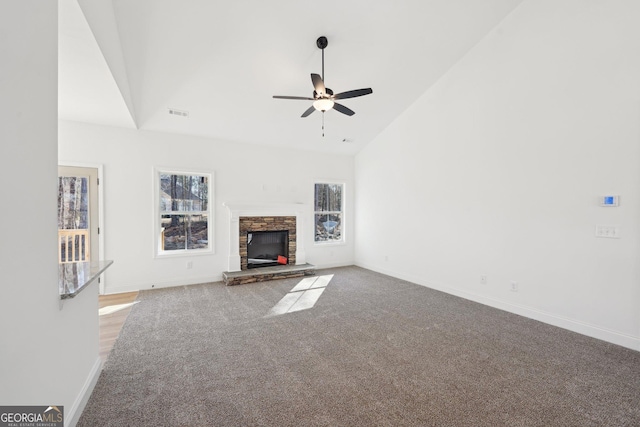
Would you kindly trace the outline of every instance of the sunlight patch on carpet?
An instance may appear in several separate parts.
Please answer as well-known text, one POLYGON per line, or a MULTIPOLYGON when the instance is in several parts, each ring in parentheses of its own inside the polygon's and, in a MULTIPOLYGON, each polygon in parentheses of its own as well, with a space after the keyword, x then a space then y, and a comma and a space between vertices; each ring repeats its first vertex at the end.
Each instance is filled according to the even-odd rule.
POLYGON ((133 306, 133 305, 138 303, 140 301, 135 301, 135 302, 123 304, 113 305, 104 307, 100 309, 99 310, 99 316, 111 314, 116 312, 127 308, 133 306))
POLYGON ((323 293, 333 276, 334 275, 325 275, 316 277, 304 278, 270 310, 267 316, 273 316, 309 309, 313 307, 323 293))

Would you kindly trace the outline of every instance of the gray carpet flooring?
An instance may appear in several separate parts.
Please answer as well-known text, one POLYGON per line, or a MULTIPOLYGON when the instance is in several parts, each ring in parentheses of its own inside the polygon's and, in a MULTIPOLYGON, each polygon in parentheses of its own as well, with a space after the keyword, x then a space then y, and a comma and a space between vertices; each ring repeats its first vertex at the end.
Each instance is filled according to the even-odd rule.
POLYGON ((83 426, 640 426, 640 353, 353 266, 322 271, 318 275, 335 274, 313 309, 267 317, 268 312, 299 282, 298 278, 230 287, 214 283, 141 292, 77 425, 83 426))

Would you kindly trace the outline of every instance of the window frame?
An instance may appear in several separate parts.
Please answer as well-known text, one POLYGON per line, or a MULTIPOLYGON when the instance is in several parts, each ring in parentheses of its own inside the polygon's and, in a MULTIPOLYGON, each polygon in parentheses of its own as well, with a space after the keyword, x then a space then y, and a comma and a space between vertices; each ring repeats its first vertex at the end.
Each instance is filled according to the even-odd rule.
POLYGON ((154 167, 153 170, 153 237, 153 254, 154 258, 188 257, 202 255, 210 255, 215 253, 214 228, 215 222, 213 205, 214 197, 214 173, 211 171, 206 171, 202 169, 162 167, 154 167), (161 175, 168 175, 202 176, 207 177, 208 182, 207 195, 207 209, 202 211, 161 211, 161 175), (187 248, 166 251, 161 249, 162 215, 199 215, 204 213, 207 215, 207 234, 208 248, 203 248, 189 249, 187 248))
POLYGON ((313 237, 314 245, 324 246, 333 245, 346 245, 346 223, 345 219, 346 215, 346 197, 347 187, 345 181, 321 179, 315 179, 313 186, 314 191, 313 194, 313 218, 312 222, 313 230, 313 237), (341 211, 316 211, 315 186, 319 184, 338 185, 342 186, 341 195, 341 202, 340 200, 341 211), (341 219, 341 235, 339 240, 316 241, 316 215, 319 214, 324 215, 339 214, 341 219))

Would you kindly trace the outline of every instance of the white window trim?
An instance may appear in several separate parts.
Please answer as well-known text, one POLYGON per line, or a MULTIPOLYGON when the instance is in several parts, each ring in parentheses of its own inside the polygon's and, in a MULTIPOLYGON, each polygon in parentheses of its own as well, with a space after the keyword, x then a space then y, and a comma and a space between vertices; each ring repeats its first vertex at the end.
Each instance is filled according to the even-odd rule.
POLYGON ((311 223, 312 227, 312 237, 314 245, 321 246, 341 246, 347 244, 347 236, 346 223, 345 219, 347 214, 346 202, 347 186, 346 182, 338 180, 320 179, 315 179, 313 183, 314 191, 312 205, 312 215, 313 215, 311 223), (316 233, 315 226, 315 216, 317 212, 315 209, 315 184, 335 184, 342 185, 342 199, 341 201, 342 211, 321 212, 324 214, 340 213, 342 218, 341 219, 342 225, 341 240, 323 241, 316 241, 315 238, 316 233))
POLYGON ((153 247, 153 257, 159 259, 178 257, 186 257, 215 254, 214 227, 215 222, 213 205, 214 197, 214 173, 211 171, 206 171, 202 169, 162 167, 157 166, 153 168, 153 195, 152 199, 153 207, 153 237, 152 241, 153 247), (193 175, 207 176, 209 184, 207 206, 208 228, 207 226, 209 246, 205 249, 184 249, 169 251, 160 251, 161 216, 160 207, 160 173, 166 174, 193 175))

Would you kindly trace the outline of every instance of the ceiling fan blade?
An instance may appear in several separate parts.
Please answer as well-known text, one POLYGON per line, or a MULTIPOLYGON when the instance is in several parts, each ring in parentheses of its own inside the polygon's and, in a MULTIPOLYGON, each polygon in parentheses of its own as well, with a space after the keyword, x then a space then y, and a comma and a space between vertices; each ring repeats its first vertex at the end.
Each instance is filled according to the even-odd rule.
POLYGON ((307 97, 289 96, 273 96, 273 98, 280 99, 300 100, 313 100, 315 99, 307 97))
POLYGON ((319 94, 323 94, 327 93, 325 88, 324 83, 320 75, 311 73, 311 77, 312 81, 315 91, 319 94))
POLYGON ((303 118, 308 116, 315 111, 315 107, 312 106, 304 112, 301 117, 303 118))
POLYGON ((334 103, 333 108, 333 109, 337 110, 337 111, 349 116, 353 116, 355 113, 354 111, 338 103, 334 103))
POLYGON ((372 90, 371 88, 367 88, 365 89, 361 89, 348 91, 337 94, 332 98, 334 99, 344 99, 357 97, 372 94, 372 90))

